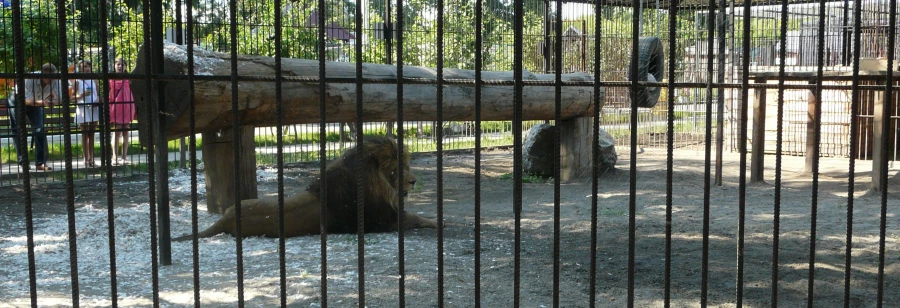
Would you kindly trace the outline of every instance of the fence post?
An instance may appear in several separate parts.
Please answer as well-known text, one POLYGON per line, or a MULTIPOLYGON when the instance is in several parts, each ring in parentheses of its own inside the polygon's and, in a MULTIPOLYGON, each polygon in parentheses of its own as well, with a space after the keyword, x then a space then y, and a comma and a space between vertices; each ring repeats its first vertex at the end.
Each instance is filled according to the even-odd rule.
MULTIPOLYGON (((816 141, 815 138, 816 129, 818 129, 820 120, 818 117, 819 99, 816 95, 815 89, 810 89, 808 92, 808 116, 806 142, 806 156, 804 172, 807 173, 811 173, 815 158, 818 154, 816 141)), ((816 84, 816 79, 810 79, 809 84, 816 84)))
MULTIPOLYGON (((766 88, 755 88, 754 91, 753 121, 751 163, 751 182, 763 182, 764 170, 765 138, 766 106, 766 88)), ((755 83, 766 84, 766 79, 760 78, 755 80, 755 83)))
MULTIPOLYGON (((884 125, 889 125, 889 115, 884 113, 885 93, 883 90, 874 90, 874 100, 872 146, 872 182, 871 189, 874 191, 880 191, 881 184, 888 179, 882 177, 881 167, 883 166, 882 162, 887 158, 887 152, 888 148, 883 139, 883 131, 884 125)), ((880 80, 875 84, 883 84, 884 80, 880 80)))

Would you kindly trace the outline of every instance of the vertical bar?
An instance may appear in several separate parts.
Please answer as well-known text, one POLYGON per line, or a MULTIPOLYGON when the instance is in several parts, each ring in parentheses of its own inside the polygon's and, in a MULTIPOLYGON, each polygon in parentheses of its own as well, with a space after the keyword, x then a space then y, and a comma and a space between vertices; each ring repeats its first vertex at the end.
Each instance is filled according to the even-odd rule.
MULTIPOLYGON (((117 299, 118 295, 116 249, 115 216, 114 208, 112 162, 110 154, 112 150, 110 139, 110 124, 109 104, 102 104, 101 111, 102 126, 101 137, 101 159, 105 174, 107 210, 108 244, 109 249, 110 291, 110 298, 114 298, 112 307, 118 306, 117 299)), ((101 57, 101 75, 104 83, 99 96, 104 98, 108 97, 109 89, 109 37, 107 27, 100 27, 101 57)), ((109 13, 107 1, 100 1, 99 6, 100 25, 106 25, 109 13)), ((161 222, 169 222, 161 217, 161 222)), ((165 240, 162 247, 167 247, 165 240)), ((165 254, 163 254, 163 261, 165 261, 165 254)), ((167 235, 163 235, 164 240, 167 235)), ((87 146, 93 147, 93 144, 87 146)), ((167 226, 162 223, 161 226, 167 226)))
MULTIPOLYGON (((153 118, 157 121, 157 138, 156 153, 158 165, 164 172, 156 172, 158 186, 157 196, 159 239, 159 262, 163 265, 171 265, 171 236, 169 220, 169 204, 170 200, 168 176, 168 150, 165 130, 166 124, 166 117, 157 116, 153 118)), ((151 54, 155 64, 151 68, 153 74, 162 74, 164 65, 163 36, 164 32, 163 23, 163 4, 159 1, 151 1, 152 5, 150 23, 151 29, 150 33, 152 50, 151 54)), ((165 95, 164 82, 160 81, 157 85, 157 110, 160 115, 166 113, 165 105, 165 95)))
MULTIPOLYGON (((63 91, 61 99, 63 114, 63 119, 65 166, 66 198, 66 206, 68 230, 68 239, 70 259, 70 271, 72 303, 73 307, 78 307, 80 304, 80 292, 77 249, 77 233, 74 202, 75 198, 74 193, 74 176, 72 168, 71 115, 70 99, 67 91, 63 91)), ((68 43, 66 34, 67 30, 65 19, 66 6, 64 1, 56 0, 57 12, 57 20, 59 27, 59 45, 64 47, 59 50, 65 50, 68 43)), ((68 81, 68 69, 59 70, 61 76, 60 85, 64 81, 68 81)), ((66 52, 60 53, 60 64, 66 64, 66 52)), ((21 133, 25 130, 19 130, 21 133)))
POLYGON ((199 246, 197 234, 199 233, 198 218, 198 186, 197 167, 196 112, 195 90, 194 75, 194 31, 193 8, 193 1, 186 1, 187 27, 187 42, 186 46, 187 60, 188 81, 190 100, 189 110, 190 114, 190 119, 189 128, 190 134, 188 145, 190 154, 191 212, 191 234, 193 235, 191 241, 193 280, 194 291, 193 289, 194 307, 200 307, 200 257, 199 246))
POLYGON ((229 23, 230 51, 231 55, 230 59, 231 69, 230 75, 231 95, 231 107, 233 143, 233 162, 234 160, 233 173, 234 177, 233 186, 234 193, 233 204, 235 215, 236 262, 238 298, 238 307, 244 307, 244 280, 243 259, 242 210, 240 206, 241 197, 240 193, 241 159, 240 155, 243 137, 243 129, 240 124, 239 120, 240 114, 238 102, 239 88, 238 76, 237 21, 237 0, 230 0, 229 5, 230 12, 229 23))
MULTIPOLYGON (((65 164, 66 200, 66 208, 67 216, 70 271, 72 303, 74 308, 80 306, 80 292, 77 249, 77 237, 74 201, 74 176, 72 168, 71 119, 71 106, 68 91, 63 91, 61 99, 63 114, 63 120, 65 164)), ((59 50, 65 50, 68 43, 66 34, 67 30, 65 19, 66 6, 64 1, 56 0, 57 12, 57 22, 59 26, 59 45, 64 47, 59 50)), ((68 69, 60 69, 61 78, 60 83, 68 80, 68 69)), ((66 52, 60 53, 60 62, 62 66, 66 63, 66 52)), ((21 133, 25 130, 19 130, 21 133)))
POLYGON ((744 1, 743 10, 744 8, 742 55, 743 55, 741 80, 742 88, 741 105, 739 150, 740 148, 739 197, 737 247, 737 254, 736 261, 737 265, 736 282, 736 306, 741 307, 743 303, 744 273, 744 245, 746 204, 747 134, 749 81, 750 63, 749 54, 750 56, 751 34, 751 24, 753 21, 751 13, 751 1, 744 1))
MULTIPOLYGON (((543 34, 544 38, 541 48, 543 55, 542 63, 544 68, 544 73, 550 73, 551 69, 551 58, 557 55, 551 53, 550 41, 551 39, 551 29, 553 26, 554 21, 552 16, 550 13, 550 1, 544 1, 543 6, 544 12, 543 16, 544 20, 543 26, 544 30, 543 34)), ((558 23, 562 18, 557 18, 556 22, 558 23)))
POLYGON ((859 66, 861 37, 859 28, 861 15, 861 10, 859 1, 853 1, 853 52, 852 59, 846 59, 852 61, 851 98, 850 139, 850 148, 847 207, 847 229, 845 237, 846 244, 845 249, 844 280, 844 307, 849 308, 851 303, 850 290, 852 263, 853 215, 854 207, 855 177, 855 168, 856 160, 859 155, 859 147, 857 146, 859 137, 860 113, 861 108, 859 90, 859 66))
MULTIPOLYGON (((751 175, 750 182, 764 182, 764 171, 765 167, 764 163, 766 134, 765 133, 766 111, 766 88, 759 87, 754 89, 754 95, 753 132, 751 150, 751 175)), ((766 78, 757 78, 754 83, 766 84, 766 78)))
POLYGON ((523 154, 522 143, 522 105, 524 100, 523 85, 523 68, 524 38, 523 34, 524 22, 524 0, 518 0, 513 2, 515 19, 514 24, 514 85, 513 132, 514 143, 513 184, 514 240, 514 293, 513 306, 520 307, 521 265, 521 222, 522 200, 522 180, 523 176, 522 167, 523 154))
MULTIPOLYGON (((397 20, 397 52, 396 56, 397 76, 397 123, 396 121, 398 152, 399 158, 402 159, 404 148, 404 128, 403 111, 404 89, 403 85, 404 51, 404 35, 403 31, 404 27, 404 13, 403 0, 396 0, 397 10, 396 16, 397 20)), ((405 250, 404 213, 404 202, 403 198, 399 198, 398 203, 398 271, 400 276, 399 283, 398 305, 405 308, 405 286, 406 282, 405 267, 405 250)), ((398 167, 398 181, 402 181, 404 177, 402 163, 398 167)), ((398 187, 402 187, 402 183, 397 183, 398 187)))
MULTIPOLYGON (((318 86, 319 94, 319 146, 320 178, 325 179, 327 160, 326 143, 327 145, 326 134, 326 88, 325 31, 325 21, 326 17, 325 13, 326 5, 325 0, 318 0, 317 3, 317 51, 319 63, 318 86)), ((327 181, 322 180, 320 190, 320 266, 321 276, 320 280, 321 286, 320 293, 321 301, 320 305, 324 308, 328 308, 327 293, 327 231, 326 227, 327 217, 327 181)))
MULTIPOLYGON (((437 188, 437 235, 438 239, 437 250, 438 276, 438 307, 444 307, 444 284, 445 280, 444 273, 444 232, 443 213, 444 209, 443 162, 443 129, 437 129, 437 159, 436 164, 437 188)), ((443 71, 444 67, 444 0, 438 0, 437 7, 437 66, 436 70, 437 78, 436 83, 437 127, 443 127, 444 79, 443 71)), ((480 53, 479 49, 476 53, 480 53)))
POLYGON ((555 27, 554 58, 554 70, 555 74, 554 91, 555 104, 554 123, 553 129, 554 133, 553 139, 554 143, 553 153, 554 186, 553 231, 553 290, 552 299, 553 307, 559 307, 560 279, 560 193, 561 164, 560 162, 561 150, 561 95, 562 90, 561 83, 561 75, 563 70, 562 61, 563 56, 562 51, 562 22, 564 18, 562 8, 562 1, 557 0, 555 9, 556 17, 555 27))
MULTIPOLYGON (((715 186, 722 186, 724 145, 724 127, 725 123, 724 115, 725 111, 724 92, 724 87, 720 85, 717 90, 716 132, 715 186)), ((726 4, 725 0, 718 0, 719 15, 717 17, 718 24, 717 29, 717 36, 718 50, 717 55, 718 67, 717 82, 722 85, 725 81, 725 74, 726 70, 725 59, 726 48, 725 44, 726 28, 726 4)), ((731 20, 734 20, 733 16, 734 10, 731 9, 732 16, 731 20)), ((710 120, 707 125, 712 123, 710 120)))
POLYGON ((674 148, 674 138, 675 98, 675 94, 677 90, 675 86, 676 66, 676 34, 678 10, 679 0, 673 0, 670 4, 668 15, 668 55, 667 94, 666 96, 668 105, 667 112, 667 146, 666 191, 665 263, 664 266, 664 305, 666 308, 670 307, 671 301, 671 284, 672 236, 673 190, 674 148))
POLYGON ((597 257, 598 225, 597 221, 598 217, 598 205, 600 163, 599 158, 599 142, 601 99, 600 92, 601 90, 600 79, 602 79, 601 70, 602 50, 601 46, 602 22, 602 6, 600 1, 594 1, 595 26, 594 53, 594 73, 593 120, 592 160, 591 227, 590 257, 589 288, 589 307, 592 308, 596 307, 596 301, 597 279, 596 275, 597 269, 597 257))
POLYGON ((815 109, 810 112, 814 117, 813 125, 815 126, 813 134, 814 140, 812 158, 812 182, 810 226, 809 265, 807 292, 807 306, 810 308, 814 307, 814 293, 816 250, 817 228, 818 188, 819 162, 820 150, 822 106, 821 107, 824 66, 825 22, 826 0, 820 0, 818 17, 819 17, 818 27, 817 50, 817 74, 815 92, 816 104, 815 109))
MULTIPOLYGON (((708 57, 706 66, 707 72, 707 80, 705 90, 706 96, 705 135, 704 179, 703 212, 702 235, 701 278, 701 297, 700 301, 701 307, 706 307, 708 299, 709 279, 709 243, 710 221, 710 184, 712 157, 712 125, 712 99, 713 57, 708 57)), ((714 46, 713 40, 713 36, 715 32, 714 23, 714 17, 716 13, 714 6, 716 0, 709 0, 709 16, 707 19, 707 48, 708 54, 712 54, 714 46)))
MULTIPOLYGON (((886 251, 887 201, 887 187, 888 164, 887 159, 883 159, 882 164, 878 170, 884 180, 880 189, 881 195, 880 224, 879 234, 878 277, 877 307, 882 307, 884 300, 884 278, 885 274, 884 269, 885 265, 886 251)), ((897 4, 896 0, 890 0, 888 36, 888 60, 886 81, 884 94, 886 103, 883 107, 883 113, 890 116, 890 108, 894 101, 894 82, 895 52, 896 29, 897 23, 896 17, 897 13, 897 4)), ((889 124, 882 127, 882 142, 887 144, 889 134, 888 133, 889 124)), ((881 153, 883 156, 887 153, 881 153)))
MULTIPOLYGON (((182 4, 182 0, 175 0, 175 40, 176 44, 183 45, 185 44, 183 34, 182 14, 181 10, 182 4)), ((186 149, 186 138, 182 136, 179 140, 179 168, 183 169, 187 167, 186 156, 187 156, 186 149)), ((189 70, 188 74, 192 74, 194 72, 189 70)), ((188 4, 189 6, 192 4, 188 4)))
MULTIPOLYGON (((474 194, 474 232, 475 236, 474 243, 474 283, 475 287, 474 302, 474 308, 481 308, 481 199, 481 179, 482 175, 481 156, 481 151, 482 125, 481 121, 482 95, 482 87, 483 53, 484 49, 483 42, 483 8, 484 4, 482 0, 475 0, 475 16, 476 20, 475 25, 476 29, 475 44, 476 48, 475 59, 475 138, 474 194)), ((442 130, 439 129, 439 140, 443 138, 442 130)))
MULTIPOLYGON (((365 286, 365 236, 364 232, 365 226, 365 213, 364 196, 365 190, 362 185, 363 181, 363 163, 364 159, 363 155, 357 155, 356 169, 354 170, 357 174, 356 185, 357 193, 357 246, 358 306, 360 308, 366 307, 365 286)), ((364 136, 363 125, 363 75, 362 40, 358 39, 355 42, 356 84, 355 82, 356 92, 355 102, 356 104, 356 120, 354 124, 356 127, 356 148, 361 150, 364 136)), ((356 37, 359 38, 365 37, 362 34, 363 14, 368 14, 368 12, 363 12, 362 5, 356 5, 355 26, 356 37)), ((370 6, 366 5, 367 10, 370 6)))
POLYGON ((282 41, 283 11, 282 0, 274 0, 274 17, 275 27, 274 31, 275 73, 276 130, 276 136, 277 148, 276 159, 278 168, 277 173, 277 196, 279 219, 279 237, 278 241, 279 253, 279 267, 280 303, 282 307, 287 307, 287 301, 286 244, 284 227, 285 223, 284 214, 284 200, 285 196, 284 185, 284 134, 283 130, 284 108, 283 104, 282 41))
MULTIPOLYGON (((20 167, 21 173, 23 177, 23 192, 25 200, 25 218, 28 256, 29 286, 31 303, 32 307, 37 307, 37 299, 36 270, 33 213, 33 208, 30 169, 30 164, 28 155, 23 155, 20 167)), ((24 39, 22 36, 23 31, 22 6, 21 2, 17 0, 12 0, 12 10, 13 37, 15 44, 16 87, 19 89, 24 89, 25 60, 24 39)), ((18 149, 26 149, 27 141, 25 100, 24 91, 20 92, 15 93, 17 102, 21 102, 14 115, 16 118, 16 124, 20 133, 16 136, 18 149)))
MULTIPOLYGON (((851 62, 853 59, 847 57, 851 54, 852 47, 850 42, 853 38, 850 30, 848 30, 847 20, 849 8, 849 0, 843 0, 842 21, 842 33, 843 37, 842 44, 842 65, 852 65, 851 62)), ((857 2, 854 0, 854 9, 856 6, 857 2)))
MULTIPOLYGON (((638 111, 637 102, 632 101, 630 107, 630 141, 629 196, 628 211, 629 215, 628 230, 627 285, 627 305, 629 308, 634 307, 635 268, 635 233, 636 223, 635 219, 636 209, 636 187, 637 149, 638 145, 637 140, 637 131, 638 111)), ((640 24, 641 20, 640 17, 642 13, 640 0, 632 0, 632 46, 631 61, 634 65, 630 67, 631 72, 630 76, 638 76, 640 62, 639 51, 640 24)), ((636 77, 631 80, 630 90, 633 94, 641 90, 638 86, 638 80, 641 78, 636 77)), ((637 95, 632 95, 632 97, 637 97, 637 95)))
MULTIPOLYGON (((392 22, 393 20, 392 15, 391 0, 384 0, 385 9, 384 11, 385 17, 384 15, 383 19, 385 23, 384 27, 385 51, 385 58, 386 64, 393 64, 393 46, 394 34, 397 29, 392 22)), ((388 130, 388 135, 390 132, 388 130)))
MULTIPOLYGON (((146 118, 148 137, 147 152, 148 188, 148 202, 150 206, 150 233, 152 289, 153 307, 160 307, 159 290, 159 249, 158 244, 157 207, 157 191, 156 182, 158 170, 156 170, 156 165, 157 157, 149 153, 155 153, 156 145, 154 141, 157 137, 156 127, 159 123, 155 121, 159 116, 156 102, 150 102, 146 118)), ((161 48, 154 48, 151 39, 151 23, 144 23, 144 42, 151 42, 151 48, 145 50, 149 55, 150 61, 146 61, 144 79, 146 84, 149 85, 146 89, 147 93, 145 95, 152 98, 153 96, 154 87, 159 85, 153 83, 153 73, 155 64, 160 60, 153 56, 154 51, 161 54, 161 48)), ((143 10, 143 20, 151 20, 150 13, 151 10, 143 10)), ((142 0, 143 7, 150 8, 150 0, 142 0)), ((153 9, 159 9, 159 1, 157 4, 153 9)))
POLYGON ((778 306, 779 257, 780 245, 780 232, 782 180, 782 167, 784 108, 786 41, 787 37, 788 5, 788 0, 781 0, 780 25, 779 58, 780 60, 779 67, 777 101, 777 109, 776 132, 777 136, 776 147, 775 178, 775 188, 773 204, 773 244, 771 284, 771 304, 773 308, 778 306))

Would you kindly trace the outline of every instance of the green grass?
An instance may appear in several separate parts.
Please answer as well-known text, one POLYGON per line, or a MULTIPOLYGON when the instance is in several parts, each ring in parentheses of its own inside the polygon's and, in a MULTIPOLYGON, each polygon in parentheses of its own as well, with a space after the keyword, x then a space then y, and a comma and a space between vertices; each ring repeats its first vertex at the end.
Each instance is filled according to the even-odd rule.
MULTIPOLYGON (((45 158, 49 161, 58 160, 65 160, 65 145, 62 143, 49 143, 47 151, 49 156, 45 158)), ((2 148, 0 148, 0 162, 5 163, 16 163, 17 157, 13 144, 2 148)), ((72 161, 82 161, 83 149, 81 143, 72 143, 72 161)), ((146 150, 140 147, 136 144, 132 143, 129 148, 128 154, 146 154, 146 150)), ((99 143, 95 143, 94 148, 95 158, 101 158, 101 147, 99 143)), ((36 155, 33 149, 28 144, 28 149, 29 161, 36 161, 36 155)), ((171 146, 169 150, 173 150, 171 146)), ((177 146, 173 149, 177 150, 177 146)))
MULTIPOLYGON (((320 159, 319 150, 314 151, 290 153, 284 153, 284 162, 306 162, 319 161, 320 159)), ((257 153, 256 160, 257 165, 273 165, 277 163, 277 154, 273 152, 274 153, 257 153)), ((326 157, 330 159, 338 156, 344 151, 338 150, 326 150, 326 157)))
MULTIPOLYGON (((411 141, 413 142, 407 142, 406 146, 410 152, 433 152, 437 150, 437 144, 430 142, 426 143, 411 141)), ((457 141, 443 142, 443 150, 473 149, 475 145, 474 139, 472 140, 457 141)), ((488 139, 482 139, 481 145, 485 147, 509 145, 513 143, 513 136, 506 136, 496 139, 492 138, 488 139)))
MULTIPOLYGON (((523 175, 522 180, 523 183, 534 183, 541 184, 550 183, 554 179, 551 177, 544 177, 535 175, 531 175, 525 174, 527 175, 523 175)), ((499 178, 504 180, 508 179, 512 179, 512 173, 507 173, 500 176, 499 178)))

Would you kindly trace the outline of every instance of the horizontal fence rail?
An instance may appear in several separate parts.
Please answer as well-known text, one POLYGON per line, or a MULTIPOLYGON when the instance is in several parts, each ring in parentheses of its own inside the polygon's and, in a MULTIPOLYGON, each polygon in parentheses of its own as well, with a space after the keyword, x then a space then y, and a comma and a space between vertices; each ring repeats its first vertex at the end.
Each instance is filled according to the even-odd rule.
POLYGON ((417 0, 373 1, 300 0, 34 1, 10 0, 0 3, 0 269, 0 302, 15 306, 317 306, 558 307, 807 306, 882 307, 900 301, 898 198, 894 195, 900 123, 896 0, 830 1, 549 1, 417 0))

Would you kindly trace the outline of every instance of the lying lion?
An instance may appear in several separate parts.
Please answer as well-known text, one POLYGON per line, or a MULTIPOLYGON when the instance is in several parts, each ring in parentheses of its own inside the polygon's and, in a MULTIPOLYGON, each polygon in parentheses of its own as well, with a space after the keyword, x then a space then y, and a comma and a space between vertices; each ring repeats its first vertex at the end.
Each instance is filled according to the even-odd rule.
MULTIPOLYGON (((364 211, 365 232, 385 232, 398 230, 398 203, 414 186, 417 179, 409 168, 410 154, 404 149, 402 156, 403 177, 401 190, 398 186, 399 147, 394 140, 384 137, 366 137, 361 149, 354 148, 347 151, 339 158, 327 165, 324 179, 326 183, 326 215, 325 230, 329 233, 357 233, 357 201, 358 195, 357 182, 361 179, 365 206, 364 211), (354 165, 358 164, 362 154, 362 174, 357 174, 354 165)), ((304 192, 284 198, 284 237, 320 234, 320 205, 321 177, 312 182, 304 192)), ((245 237, 258 236, 279 237, 277 198, 241 200, 241 235, 245 237)), ((225 233, 235 235, 236 228, 234 207, 229 207, 217 222, 197 234, 198 239, 225 233)), ((436 228, 436 221, 404 212, 404 228, 436 228)), ((188 234, 172 240, 179 241, 190 240, 193 235, 188 234)))

